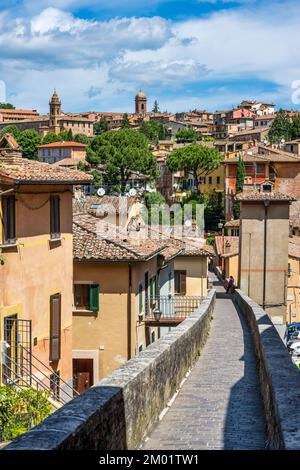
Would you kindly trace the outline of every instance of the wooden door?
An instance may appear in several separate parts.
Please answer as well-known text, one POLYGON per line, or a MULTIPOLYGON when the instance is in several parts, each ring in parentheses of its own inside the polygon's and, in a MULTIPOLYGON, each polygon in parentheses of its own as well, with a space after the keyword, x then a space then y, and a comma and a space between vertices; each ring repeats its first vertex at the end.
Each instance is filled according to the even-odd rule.
POLYGON ((89 388, 93 385, 93 359, 87 359, 84 358, 80 359, 73 359, 73 371, 74 387, 79 393, 83 393, 89 388))

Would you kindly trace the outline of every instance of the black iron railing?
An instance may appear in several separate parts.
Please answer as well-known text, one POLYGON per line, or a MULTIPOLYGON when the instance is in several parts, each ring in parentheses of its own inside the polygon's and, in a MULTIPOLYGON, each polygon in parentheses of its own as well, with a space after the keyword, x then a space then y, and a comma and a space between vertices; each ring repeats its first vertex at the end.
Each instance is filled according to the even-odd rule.
POLYGON ((145 321, 158 321, 167 320, 182 321, 190 315, 199 307, 201 303, 203 298, 200 296, 187 296, 168 295, 164 296, 156 297, 153 299, 149 300, 149 304, 145 306, 145 321))

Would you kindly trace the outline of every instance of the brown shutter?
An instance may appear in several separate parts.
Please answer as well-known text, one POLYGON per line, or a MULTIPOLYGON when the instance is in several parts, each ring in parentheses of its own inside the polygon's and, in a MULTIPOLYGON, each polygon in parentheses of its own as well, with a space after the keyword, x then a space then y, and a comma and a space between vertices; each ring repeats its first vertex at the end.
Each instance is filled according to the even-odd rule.
POLYGON ((181 271, 180 274, 180 294, 182 295, 186 295, 186 271, 181 271))
POLYGON ((49 361, 57 361, 60 359, 61 349, 61 294, 56 294, 50 297, 50 357, 49 361))

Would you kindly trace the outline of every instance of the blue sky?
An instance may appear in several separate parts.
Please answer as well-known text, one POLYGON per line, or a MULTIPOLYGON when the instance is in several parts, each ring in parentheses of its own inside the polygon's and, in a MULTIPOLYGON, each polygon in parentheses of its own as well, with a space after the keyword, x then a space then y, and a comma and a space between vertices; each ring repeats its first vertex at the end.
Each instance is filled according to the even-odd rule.
POLYGON ((256 0, 172 0, 13 0, 9 2, 0 0, 0 78, 6 85, 6 98, 17 106, 37 109, 41 112, 47 112, 48 100, 54 88, 59 92, 65 111, 133 111, 133 100, 136 90, 143 89, 148 96, 149 106, 157 99, 161 109, 173 112, 198 108, 212 110, 229 108, 243 99, 255 99, 274 102, 279 106, 290 108, 299 107, 293 98, 293 86, 300 88, 296 81, 300 79, 299 45, 300 10, 298 1, 256 0))

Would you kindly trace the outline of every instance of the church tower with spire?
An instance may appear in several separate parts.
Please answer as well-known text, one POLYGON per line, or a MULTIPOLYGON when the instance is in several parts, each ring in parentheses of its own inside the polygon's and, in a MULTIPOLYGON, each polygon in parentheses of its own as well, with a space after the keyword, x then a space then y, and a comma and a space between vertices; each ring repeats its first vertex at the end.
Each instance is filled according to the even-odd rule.
POLYGON ((51 99, 49 103, 49 131, 58 134, 60 131, 59 118, 61 114, 61 101, 60 101, 57 93, 55 89, 51 99))

